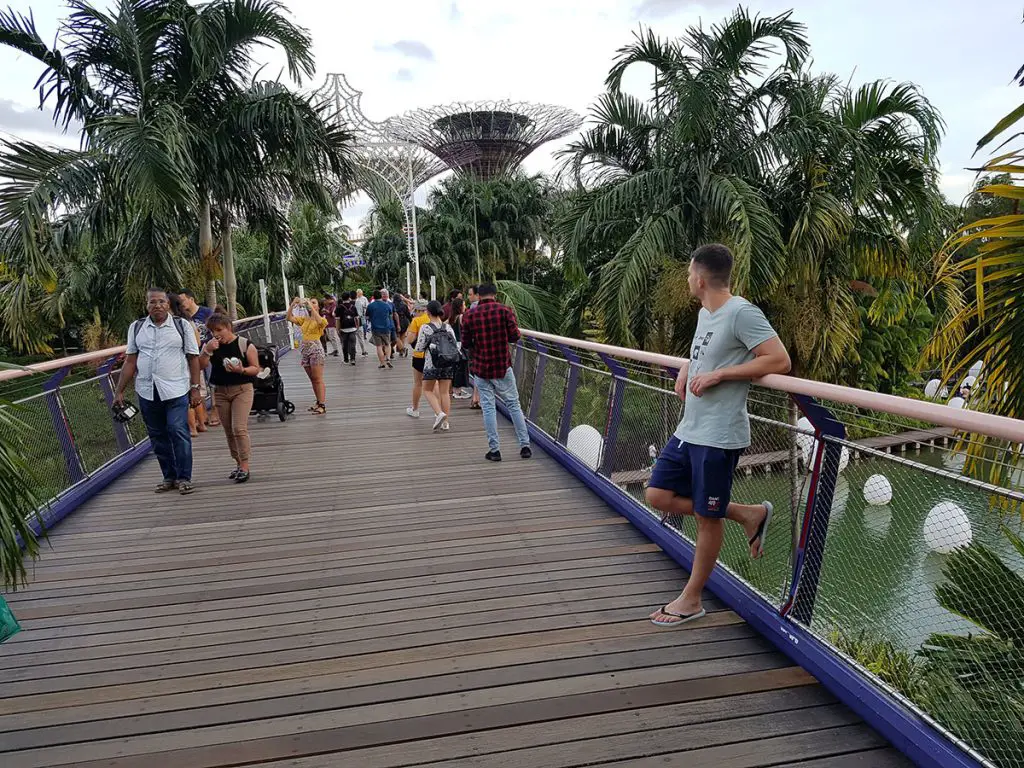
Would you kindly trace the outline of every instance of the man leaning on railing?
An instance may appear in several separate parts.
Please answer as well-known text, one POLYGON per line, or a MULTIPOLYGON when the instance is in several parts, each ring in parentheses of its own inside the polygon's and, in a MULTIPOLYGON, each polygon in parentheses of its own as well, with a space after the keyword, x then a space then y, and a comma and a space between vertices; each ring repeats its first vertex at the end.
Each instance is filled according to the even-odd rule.
POLYGON ((126 355, 115 393, 115 403, 123 405, 125 388, 134 379, 143 419, 163 475, 163 481, 154 489, 159 493, 178 490, 182 495, 192 493, 192 446, 188 420, 189 405, 197 405, 200 400, 200 384, 199 349, 191 324, 172 316, 166 291, 151 288, 147 293, 148 317, 133 322, 129 328, 126 355))
POLYGON ((787 374, 791 367, 790 356, 760 309, 730 291, 733 254, 723 245, 703 245, 690 256, 688 283, 690 291, 702 303, 687 369, 681 372, 674 389, 685 402, 682 422, 655 462, 646 494, 647 502, 668 516, 695 515, 697 523, 696 551, 690 576, 681 595, 651 615, 651 622, 660 627, 674 627, 705 616, 700 597, 722 548, 725 518, 743 525, 753 558, 761 556, 772 515, 772 504, 747 505, 730 502, 732 483, 741 453, 750 445, 750 429, 746 403, 751 380, 768 374, 787 374))

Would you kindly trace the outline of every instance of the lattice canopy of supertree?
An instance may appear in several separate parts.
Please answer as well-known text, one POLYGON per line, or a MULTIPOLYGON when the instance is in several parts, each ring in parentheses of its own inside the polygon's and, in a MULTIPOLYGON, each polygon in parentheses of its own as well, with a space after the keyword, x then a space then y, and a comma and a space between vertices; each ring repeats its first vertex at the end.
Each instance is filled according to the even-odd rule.
POLYGON ((504 175, 516 169, 526 157, 543 144, 569 134, 582 125, 582 118, 572 110, 559 106, 502 100, 441 105, 413 110, 385 121, 383 125, 386 132, 396 140, 409 142, 427 149, 457 173, 484 180, 504 175))
POLYGON ((361 106, 362 92, 352 87, 344 74, 333 73, 327 75, 324 84, 312 94, 314 102, 323 106, 328 119, 352 131, 354 140, 355 173, 350 184, 335 191, 338 196, 344 197, 360 189, 367 192, 374 201, 379 202, 396 195, 407 204, 410 175, 413 188, 417 188, 430 179, 447 170, 447 165, 432 153, 417 145, 395 146, 394 139, 386 129, 385 123, 367 118, 361 106))

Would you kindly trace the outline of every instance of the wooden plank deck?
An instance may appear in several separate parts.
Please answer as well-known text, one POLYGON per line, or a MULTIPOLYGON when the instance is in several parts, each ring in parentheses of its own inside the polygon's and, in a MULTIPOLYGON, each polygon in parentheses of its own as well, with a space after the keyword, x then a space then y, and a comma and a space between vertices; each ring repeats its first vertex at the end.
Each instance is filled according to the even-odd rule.
POLYGON ((230 466, 222 433, 213 431, 196 442, 196 494, 154 496, 155 461, 147 460, 58 527, 27 589, 9 598, 26 631, 0 647, 0 763, 6 768, 130 768, 469 766, 805 766, 907 766, 907 762, 812 679, 710 596, 708 618, 682 631, 659 631, 646 622, 646 613, 675 595, 686 574, 543 453, 525 463, 511 449, 502 465, 487 464, 480 415, 459 402, 449 434, 432 435, 428 418, 415 422, 403 414, 411 377, 407 360, 384 372, 363 357, 355 369, 328 358, 329 415, 305 416, 311 396, 293 354, 282 361, 288 394, 298 407, 294 421, 253 423, 253 479, 242 487, 225 479, 230 466))

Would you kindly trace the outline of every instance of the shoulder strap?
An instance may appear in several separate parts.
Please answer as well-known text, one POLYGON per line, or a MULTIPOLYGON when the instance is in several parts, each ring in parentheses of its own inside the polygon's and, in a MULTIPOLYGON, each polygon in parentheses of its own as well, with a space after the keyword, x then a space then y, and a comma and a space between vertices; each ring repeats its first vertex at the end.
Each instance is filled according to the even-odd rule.
POLYGON ((181 338, 182 344, 182 352, 185 353, 186 347, 186 339, 184 325, 184 321, 180 318, 176 316, 172 316, 172 320, 175 327, 181 338))
POLYGON ((140 322, 139 320, 134 320, 131 324, 129 328, 128 335, 128 340, 129 344, 135 343, 137 335, 138 326, 140 322))

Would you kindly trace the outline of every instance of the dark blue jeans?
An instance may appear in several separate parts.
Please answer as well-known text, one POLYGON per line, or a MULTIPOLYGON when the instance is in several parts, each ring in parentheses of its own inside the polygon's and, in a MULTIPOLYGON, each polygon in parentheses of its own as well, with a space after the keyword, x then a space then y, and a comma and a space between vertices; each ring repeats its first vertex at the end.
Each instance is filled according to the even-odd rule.
POLYGON ((165 401, 159 400, 159 396, 154 386, 154 400, 148 400, 139 396, 140 410, 165 481, 191 481, 193 464, 191 435, 188 424, 189 396, 185 395, 165 401))

